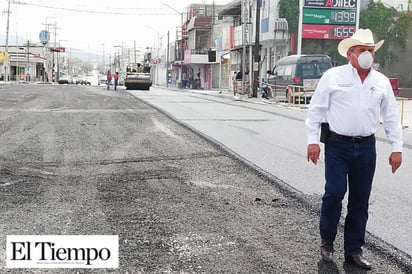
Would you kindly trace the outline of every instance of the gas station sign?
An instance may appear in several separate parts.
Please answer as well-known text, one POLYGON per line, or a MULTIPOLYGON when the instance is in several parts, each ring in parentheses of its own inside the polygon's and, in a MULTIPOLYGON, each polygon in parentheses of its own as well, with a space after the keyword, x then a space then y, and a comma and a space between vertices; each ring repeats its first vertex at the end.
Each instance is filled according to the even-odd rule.
POLYGON ((324 39, 341 40, 352 36, 356 30, 358 19, 358 0, 304 0, 304 7, 302 7, 302 38, 313 39, 324 39))
POLYGON ((356 9, 357 7, 358 1, 356 0, 305 0, 304 2, 304 6, 307 7, 312 7, 317 8, 315 7, 330 8, 339 8, 356 9))

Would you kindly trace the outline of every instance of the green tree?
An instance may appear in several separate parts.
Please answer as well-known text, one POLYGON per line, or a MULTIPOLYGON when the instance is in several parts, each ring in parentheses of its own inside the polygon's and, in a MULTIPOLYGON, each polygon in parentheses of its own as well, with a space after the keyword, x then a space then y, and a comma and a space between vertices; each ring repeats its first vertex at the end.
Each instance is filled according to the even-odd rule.
POLYGON ((396 56, 393 50, 395 48, 405 49, 406 44, 407 30, 410 24, 410 18, 406 14, 397 12, 393 7, 385 7, 383 3, 379 2, 370 2, 366 10, 362 11, 360 14, 360 28, 367 28, 371 29, 375 36, 375 39, 380 40, 386 40, 380 50, 376 52, 375 60, 383 67, 390 64, 392 61, 396 60, 396 56))
POLYGON ((279 10, 279 17, 281 18, 285 18, 288 23, 288 28, 289 34, 294 34, 297 39, 298 32, 299 20, 299 0, 280 0, 278 4, 279 10))
POLYGON ((298 28, 299 20, 298 21, 299 15, 299 0, 280 0, 278 4, 279 6, 279 16, 280 18, 284 18, 287 20, 289 29, 289 33, 296 33, 298 32, 298 28))
MULTIPOLYGON (((409 27, 411 19, 407 14, 397 12, 393 7, 385 7, 383 3, 371 1, 366 9, 361 12, 359 18, 360 24, 360 28, 370 28, 378 41, 384 38, 385 42, 381 49, 377 51, 375 60, 383 67, 398 59, 393 50, 397 48, 405 49, 406 43, 407 31, 409 27)), ((347 60, 338 54, 337 47, 339 41, 335 40, 311 39, 303 39, 302 44, 302 53, 320 53, 327 54, 339 63, 343 63, 347 60)), ((299 22, 299 0, 279 0, 279 17, 287 19, 290 34, 294 33, 297 37, 299 22)))

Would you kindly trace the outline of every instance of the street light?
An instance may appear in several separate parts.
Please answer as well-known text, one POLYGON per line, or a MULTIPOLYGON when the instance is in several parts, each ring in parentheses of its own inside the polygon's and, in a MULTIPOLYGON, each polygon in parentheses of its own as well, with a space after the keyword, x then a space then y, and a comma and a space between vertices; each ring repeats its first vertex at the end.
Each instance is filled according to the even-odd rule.
POLYGON ((184 53, 183 44, 183 13, 178 11, 169 5, 164 3, 161 3, 165 6, 166 6, 177 13, 178 14, 180 14, 181 18, 181 69, 180 74, 181 88, 183 88, 183 57, 184 53))

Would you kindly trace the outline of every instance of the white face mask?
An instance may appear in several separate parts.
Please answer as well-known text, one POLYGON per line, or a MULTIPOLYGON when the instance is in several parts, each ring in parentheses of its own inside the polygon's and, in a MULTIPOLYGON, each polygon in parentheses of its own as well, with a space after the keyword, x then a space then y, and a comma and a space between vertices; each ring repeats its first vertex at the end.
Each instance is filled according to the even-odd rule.
POLYGON ((359 66, 364 69, 368 69, 372 66, 374 59, 372 55, 369 51, 364 51, 358 56, 357 57, 359 66))

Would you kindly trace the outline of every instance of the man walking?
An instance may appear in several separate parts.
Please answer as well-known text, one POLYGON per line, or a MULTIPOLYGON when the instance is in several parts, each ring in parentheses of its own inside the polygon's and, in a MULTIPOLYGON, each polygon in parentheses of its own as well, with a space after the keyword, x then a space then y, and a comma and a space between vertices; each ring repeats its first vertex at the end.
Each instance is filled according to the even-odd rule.
POLYGON ((306 123, 308 140, 307 159, 316 165, 319 158, 320 150, 318 139, 321 130, 321 141, 325 143, 325 191, 322 198, 320 222, 319 226, 321 239, 320 252, 321 258, 326 261, 333 261, 334 243, 341 214, 342 202, 346 192, 349 190, 347 210, 344 227, 344 251, 345 261, 363 269, 371 269, 371 265, 363 256, 362 247, 365 243, 365 234, 368 217, 368 205, 376 164, 376 144, 375 136, 381 115, 384 128, 391 145, 392 152, 389 157, 389 162, 393 174, 400 167, 402 160, 402 129, 396 101, 388 78, 381 73, 371 68, 374 60, 375 53, 383 44, 383 40, 375 44, 372 32, 368 29, 359 29, 349 38, 342 40, 338 46, 338 52, 349 60, 348 64, 330 69, 324 73, 317 86, 309 107, 306 123))
POLYGON ((116 72, 113 76, 114 82, 114 88, 115 92, 117 90, 119 75, 117 71, 116 72))
POLYGON ((112 77, 110 70, 108 70, 107 73, 106 77, 107 79, 107 90, 111 89, 110 88, 112 77))
POLYGON ((186 70, 184 73, 183 71, 182 78, 182 87, 183 89, 187 88, 187 75, 186 70))
POLYGON ((234 97, 237 96, 237 82, 236 78, 237 74, 237 70, 236 72, 235 70, 232 76, 232 81, 233 91, 233 95, 234 97))

